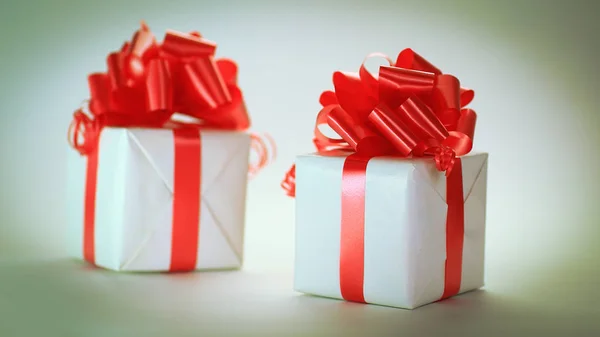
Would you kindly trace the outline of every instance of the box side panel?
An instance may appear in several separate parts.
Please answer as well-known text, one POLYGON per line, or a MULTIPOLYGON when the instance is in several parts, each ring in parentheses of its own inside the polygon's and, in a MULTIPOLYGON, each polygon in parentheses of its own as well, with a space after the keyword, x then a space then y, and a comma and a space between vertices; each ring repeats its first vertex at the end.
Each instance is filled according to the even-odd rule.
POLYGON ((170 263, 172 228, 172 195, 174 143, 172 130, 131 129, 127 131, 126 142, 123 146, 124 160, 127 164, 125 178, 122 182, 124 199, 122 201, 123 213, 122 217, 123 223, 121 245, 122 255, 120 261, 120 269, 128 271, 164 271, 169 269, 170 263))
POLYGON ((122 257, 121 245, 123 225, 123 200, 125 196, 125 185, 124 185, 126 165, 124 158, 127 141, 127 134, 125 129, 113 128, 104 128, 100 136, 99 146, 95 212, 95 256, 97 265, 108 269, 119 270, 122 257))
MULTIPOLYGON (((172 130, 156 130, 132 129, 129 133, 129 142, 127 158, 128 167, 127 171, 123 249, 125 258, 121 263, 122 269, 130 271, 169 271, 172 253, 173 213, 173 198, 175 179, 175 142, 172 130)), ((202 132, 200 136, 201 169, 198 173, 200 181, 200 210, 198 247, 196 269, 208 269, 236 268, 241 266, 243 247, 243 234, 249 146, 249 135, 243 133, 225 132, 202 132)))
POLYGON ((460 293, 480 288, 484 285, 484 273, 485 239, 486 208, 487 186, 487 153, 484 158, 470 162, 465 161, 465 165, 473 165, 475 168, 480 167, 479 172, 473 174, 477 175, 474 179, 474 183, 470 188, 469 193, 466 197, 465 206, 465 234, 463 252, 463 260, 460 293), (483 159, 483 164, 480 163, 483 159))
POLYGON ((364 290, 365 300, 369 303, 405 308, 413 308, 413 299, 409 285, 410 277, 408 273, 411 265, 409 247, 412 221, 406 200, 409 192, 408 182, 413 169, 412 165, 406 162, 382 158, 375 158, 370 161, 367 170, 367 175, 365 209, 365 231, 364 242, 365 246, 364 267, 364 290))
POLYGON ((250 145, 250 135, 246 133, 206 131, 202 133, 202 160, 201 171, 202 189, 199 240, 199 247, 197 259, 197 269, 222 269, 237 268, 242 267, 246 201, 250 145))
POLYGON ((445 180, 443 173, 436 171, 433 161, 413 161, 413 168, 408 180, 406 198, 409 228, 410 233, 407 242, 410 254, 409 283, 409 289, 412 307, 417 307, 440 299, 444 290, 446 247, 446 221, 447 205, 445 199, 445 194, 441 194, 435 189, 435 185, 445 180), (421 174, 428 171, 427 175, 421 174))
POLYGON ((296 161, 296 208, 294 289, 300 292, 341 299, 339 278, 340 232, 341 208, 341 174, 345 157, 325 157, 308 155, 298 157, 296 161))

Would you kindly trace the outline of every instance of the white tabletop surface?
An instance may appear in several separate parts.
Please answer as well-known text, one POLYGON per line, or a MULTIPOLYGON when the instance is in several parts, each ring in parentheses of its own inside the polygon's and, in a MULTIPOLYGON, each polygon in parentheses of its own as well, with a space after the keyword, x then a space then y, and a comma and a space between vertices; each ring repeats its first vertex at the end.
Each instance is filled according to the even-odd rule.
POLYGON ((96 269, 76 261, 58 260, 43 262, 0 262, 0 336, 96 336, 100 337, 149 336, 359 336, 600 336, 600 312, 598 308, 597 271, 563 271, 564 277, 531 277, 523 270, 506 270, 506 277, 483 289, 411 311, 371 305, 362 305, 298 294, 291 289, 293 274, 285 273, 240 271, 178 274, 122 274, 96 269))

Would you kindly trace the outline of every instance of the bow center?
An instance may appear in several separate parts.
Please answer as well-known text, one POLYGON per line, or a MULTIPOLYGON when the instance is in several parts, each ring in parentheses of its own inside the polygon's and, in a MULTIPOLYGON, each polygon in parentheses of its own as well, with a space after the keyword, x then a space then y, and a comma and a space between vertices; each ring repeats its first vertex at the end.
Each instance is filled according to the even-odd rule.
POLYGON ((440 171, 445 171, 447 176, 449 176, 452 169, 454 165, 456 157, 456 153, 452 148, 445 146, 440 146, 435 149, 434 158, 436 164, 436 168, 440 171))

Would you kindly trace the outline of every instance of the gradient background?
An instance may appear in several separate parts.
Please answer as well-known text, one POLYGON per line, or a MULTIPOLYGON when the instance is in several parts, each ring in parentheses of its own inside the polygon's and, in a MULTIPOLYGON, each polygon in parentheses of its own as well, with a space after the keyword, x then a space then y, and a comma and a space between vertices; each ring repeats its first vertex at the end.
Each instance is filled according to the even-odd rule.
MULTIPOLYGON (((394 57, 402 48, 411 47, 444 71, 458 76, 462 84, 477 91, 471 107, 479 113, 475 149, 490 152, 486 262, 487 293, 500 294, 526 302, 529 309, 514 309, 525 313, 538 312, 539 323, 561 317, 575 328, 599 330, 592 320, 600 314, 593 304, 600 298, 595 286, 600 279, 599 173, 600 79, 600 2, 543 0, 467 1, 424 0, 418 1, 203 1, 36 1, 0 3, 0 148, 1 153, 0 258, 8 266, 0 269, 0 282, 14 286, 0 295, 9 308, 19 302, 38 308, 40 297, 55 301, 70 300, 86 307, 94 296, 78 298, 90 285, 82 280, 71 295, 60 275, 70 270, 64 261, 65 220, 66 130, 73 112, 88 95, 86 74, 106 70, 105 56, 131 37, 143 18, 160 40, 168 28, 183 31, 197 30, 219 44, 217 55, 235 59, 240 64, 240 81, 253 121, 253 130, 269 132, 277 141, 280 157, 249 184, 245 273, 287 275, 292 271, 294 201, 284 196, 278 184, 297 154, 312 151, 311 134, 321 91, 331 88, 331 73, 336 70, 356 70, 366 54, 378 50, 394 57), (17 261, 48 260, 23 267, 17 261), (550 317, 533 309, 555 310, 550 317), (23 281, 39 280, 32 287, 23 281)), ((288 279, 284 277, 273 288, 290 297, 288 279)), ((102 323, 93 321, 97 337, 124 331, 102 330, 102 323)), ((472 300, 485 307, 490 300, 479 294, 472 300)), ((117 275, 128 282, 155 282, 117 275)), ((502 302, 508 313, 514 304, 502 302)), ((78 270, 78 277, 95 277, 78 270)), ((21 317, 17 309, 6 313, 21 317)), ((39 319, 48 314, 41 308, 39 319)))

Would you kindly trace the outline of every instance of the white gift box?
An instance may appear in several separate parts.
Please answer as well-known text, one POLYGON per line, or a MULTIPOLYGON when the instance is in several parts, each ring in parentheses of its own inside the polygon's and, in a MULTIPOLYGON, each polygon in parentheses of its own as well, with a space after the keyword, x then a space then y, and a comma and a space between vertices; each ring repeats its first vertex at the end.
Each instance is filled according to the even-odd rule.
MULTIPOLYGON (((121 271, 169 271, 171 258, 175 146, 173 130, 163 129, 108 128, 102 130, 99 142, 98 165, 95 200, 95 217, 94 234, 95 264, 104 268, 121 271)), ((239 132, 204 131, 200 132, 201 145, 200 196, 200 210, 196 265, 196 269, 221 269, 238 268, 242 266, 246 191, 250 145, 250 134, 239 132)), ((69 149, 68 211, 69 229, 68 245, 71 256, 83 259, 84 231, 84 209, 87 156, 81 156, 77 151, 69 149)))
MULTIPOLYGON (((385 157, 376 157, 369 160, 366 172, 364 238, 364 269, 363 292, 366 303, 411 309, 439 300, 444 292, 446 249, 446 178, 443 172, 437 171, 432 158, 404 159, 385 157)), ((296 161, 296 231, 294 288, 300 292, 338 299, 343 299, 340 288, 340 252, 342 171, 346 155, 325 156, 313 154, 299 156, 296 161)), ((484 250, 487 170, 487 153, 478 153, 462 157, 463 194, 464 198, 464 236, 460 293, 480 288, 484 283, 484 250)))

